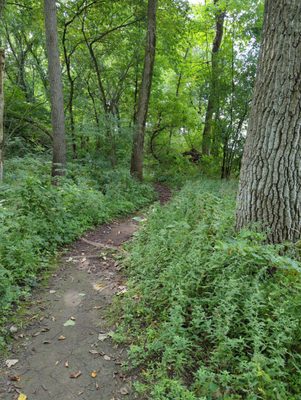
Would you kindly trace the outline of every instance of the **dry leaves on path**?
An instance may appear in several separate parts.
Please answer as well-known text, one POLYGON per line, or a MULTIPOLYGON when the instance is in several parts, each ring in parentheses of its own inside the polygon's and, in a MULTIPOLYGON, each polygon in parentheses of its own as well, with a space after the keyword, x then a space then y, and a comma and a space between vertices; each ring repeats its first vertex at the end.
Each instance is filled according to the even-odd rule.
POLYGON ((10 368, 18 363, 20 361, 17 359, 9 359, 8 361, 7 359, 5 363, 8 368, 10 368))
POLYGON ((70 378, 72 379, 76 379, 80 377, 82 374, 82 373, 83 372, 80 371, 70 374, 70 378))

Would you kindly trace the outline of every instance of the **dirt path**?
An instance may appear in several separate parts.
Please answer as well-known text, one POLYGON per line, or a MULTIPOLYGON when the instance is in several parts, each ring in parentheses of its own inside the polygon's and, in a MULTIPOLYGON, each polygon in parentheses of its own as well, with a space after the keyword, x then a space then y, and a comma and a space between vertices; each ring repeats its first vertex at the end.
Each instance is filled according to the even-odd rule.
MULTIPOLYGON (((26 329, 15 331, 13 349, 5 360, 19 360, 13 367, 2 366, 0 373, 0 400, 16 400, 22 392, 27 396, 27 400, 72 400, 76 399, 87 400, 103 400, 136 399, 131 389, 134 377, 127 377, 122 371, 122 364, 126 359, 126 350, 115 345, 110 338, 110 332, 115 328, 108 325, 105 319, 106 313, 114 295, 121 294, 125 289, 116 256, 121 250, 120 246, 131 238, 139 227, 139 222, 131 217, 108 225, 102 226, 88 233, 81 239, 73 244, 62 258, 60 268, 51 279, 47 288, 40 289, 34 295, 32 305, 28 311, 26 318, 29 322, 26 329)), ((159 194, 161 202, 167 201, 171 195, 160 186, 159 194)))

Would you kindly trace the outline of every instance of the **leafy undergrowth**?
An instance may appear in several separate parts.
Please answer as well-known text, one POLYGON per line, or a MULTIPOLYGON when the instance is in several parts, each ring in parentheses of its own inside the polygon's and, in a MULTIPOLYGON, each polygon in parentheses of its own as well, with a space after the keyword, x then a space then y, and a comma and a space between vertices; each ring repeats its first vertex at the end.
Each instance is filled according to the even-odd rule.
POLYGON ((274 246, 265 244, 263 235, 247 230, 238 233, 234 231, 235 188, 230 188, 216 182, 205 181, 187 185, 168 206, 155 208, 150 212, 149 219, 132 246, 128 263, 129 289, 122 302, 124 319, 115 336, 116 340, 127 340, 131 342, 130 356, 133 367, 141 366, 142 382, 137 384, 137 391, 153 400, 240 399, 300 399, 301 387, 301 283, 299 262, 295 261, 298 250, 291 245, 274 246))
MULTIPOLYGON (((96 224, 106 222, 118 216, 132 212, 150 203, 154 197, 153 189, 149 186, 136 183, 131 179, 126 171, 102 172, 102 176, 92 175, 90 167, 69 166, 71 176, 64 179, 58 187, 51 186, 50 177, 50 164, 42 159, 25 158, 12 160, 7 163, 6 181, 0 188, 0 327, 4 323, 12 304, 30 293, 30 289, 36 285, 43 272, 47 270, 53 256, 59 247, 74 240, 86 230, 96 224)), ((6 333, 2 327, 2 337, 6 333)))

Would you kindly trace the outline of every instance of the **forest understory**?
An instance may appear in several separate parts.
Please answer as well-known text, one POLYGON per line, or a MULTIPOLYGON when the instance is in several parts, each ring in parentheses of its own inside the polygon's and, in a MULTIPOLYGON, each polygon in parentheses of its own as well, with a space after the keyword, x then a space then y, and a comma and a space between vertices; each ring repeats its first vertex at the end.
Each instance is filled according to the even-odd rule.
POLYGON ((301 0, 12 0, 0 0, 0 400, 118 400, 125 399, 158 400, 301 400, 301 72, 301 0))

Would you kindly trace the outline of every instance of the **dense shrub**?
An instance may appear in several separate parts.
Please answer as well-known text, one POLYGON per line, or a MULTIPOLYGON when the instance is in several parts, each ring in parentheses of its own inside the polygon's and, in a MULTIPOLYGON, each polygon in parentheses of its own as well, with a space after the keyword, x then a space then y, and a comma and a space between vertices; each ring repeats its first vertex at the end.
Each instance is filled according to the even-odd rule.
POLYGON ((59 247, 72 241, 93 225, 107 221, 122 214, 129 213, 149 203, 155 197, 151 186, 138 184, 130 178, 128 173, 124 171, 116 171, 105 178, 100 182, 87 174, 87 169, 77 167, 76 182, 70 178, 63 179, 59 187, 52 187, 50 180, 50 164, 43 160, 23 159, 15 159, 7 163, 6 183, 0 186, 0 323, 5 317, 12 302, 18 299, 21 294, 27 293, 29 288, 35 285, 42 272, 48 267, 50 259, 59 247))
POLYGON ((155 207, 150 213, 148 221, 133 245, 128 263, 129 289, 123 305, 124 319, 115 339, 126 338, 132 342, 130 354, 133 366, 142 366, 142 383, 136 385, 140 392, 147 391, 151 400, 242 399, 300 399, 301 387, 301 355, 300 351, 301 327, 301 280, 299 263, 292 256, 295 250, 292 245, 273 246, 265 244, 264 235, 247 230, 237 233, 233 230, 234 220, 235 190, 218 183, 205 181, 187 185, 171 203, 163 208, 155 207))

